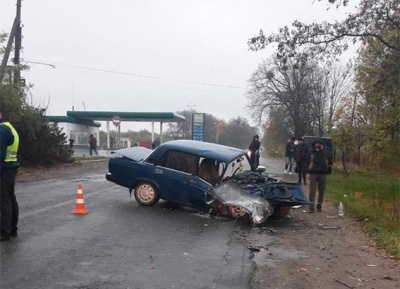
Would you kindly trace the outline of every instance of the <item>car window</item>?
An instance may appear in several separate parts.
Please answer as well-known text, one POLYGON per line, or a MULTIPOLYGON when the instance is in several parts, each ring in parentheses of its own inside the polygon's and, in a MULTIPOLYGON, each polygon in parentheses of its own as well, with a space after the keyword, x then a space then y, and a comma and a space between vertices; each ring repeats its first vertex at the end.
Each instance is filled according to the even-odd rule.
POLYGON ((249 166, 248 162, 245 157, 240 157, 228 164, 224 177, 230 177, 235 174, 242 172, 244 170, 249 170, 250 168, 250 164, 249 166))
POLYGON ((220 167, 223 165, 221 164, 215 160, 208 158, 200 158, 197 173, 198 176, 207 182, 213 185, 215 185, 219 183, 221 178, 220 177, 220 167))
POLYGON ((169 168, 187 173, 194 174, 196 173, 197 169, 198 158, 194 155, 174 150, 170 150, 165 153, 158 164, 157 165, 169 168))

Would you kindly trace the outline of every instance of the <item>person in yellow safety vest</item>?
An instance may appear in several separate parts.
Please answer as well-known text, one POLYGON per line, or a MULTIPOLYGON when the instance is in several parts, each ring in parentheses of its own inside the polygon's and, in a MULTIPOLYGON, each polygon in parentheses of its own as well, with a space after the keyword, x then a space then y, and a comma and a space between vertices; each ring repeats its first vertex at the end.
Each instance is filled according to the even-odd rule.
POLYGON ((10 240, 10 236, 16 237, 18 228, 17 227, 19 215, 19 208, 15 193, 15 181, 18 170, 19 164, 17 160, 17 155, 19 143, 19 137, 17 132, 13 126, 9 122, 5 121, 5 114, 0 106, 0 170, 1 178, 0 189, 1 193, 0 197, 1 217, 1 227, 0 242, 10 240))

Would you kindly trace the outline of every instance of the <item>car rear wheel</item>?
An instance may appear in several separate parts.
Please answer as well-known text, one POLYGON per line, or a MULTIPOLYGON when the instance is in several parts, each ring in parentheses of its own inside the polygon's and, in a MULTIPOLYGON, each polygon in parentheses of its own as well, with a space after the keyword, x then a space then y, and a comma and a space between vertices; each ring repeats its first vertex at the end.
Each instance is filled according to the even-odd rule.
POLYGON ((228 215, 233 218, 238 218, 243 217, 246 213, 246 211, 242 208, 238 206, 228 206, 227 209, 228 215))
POLYGON ((155 186, 151 184, 146 182, 143 182, 138 184, 135 188, 134 193, 135 198, 139 204, 146 206, 152 206, 156 204, 159 200, 159 195, 155 186))

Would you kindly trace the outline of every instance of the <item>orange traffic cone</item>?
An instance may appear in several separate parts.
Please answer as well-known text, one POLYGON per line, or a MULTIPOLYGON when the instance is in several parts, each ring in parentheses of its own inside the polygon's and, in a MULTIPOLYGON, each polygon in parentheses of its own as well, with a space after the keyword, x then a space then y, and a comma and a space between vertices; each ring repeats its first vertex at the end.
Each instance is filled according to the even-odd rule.
POLYGON ((90 212, 88 210, 87 212, 84 202, 84 198, 82 190, 82 185, 79 183, 78 185, 76 199, 76 204, 75 209, 70 213, 75 214, 86 214, 90 212))

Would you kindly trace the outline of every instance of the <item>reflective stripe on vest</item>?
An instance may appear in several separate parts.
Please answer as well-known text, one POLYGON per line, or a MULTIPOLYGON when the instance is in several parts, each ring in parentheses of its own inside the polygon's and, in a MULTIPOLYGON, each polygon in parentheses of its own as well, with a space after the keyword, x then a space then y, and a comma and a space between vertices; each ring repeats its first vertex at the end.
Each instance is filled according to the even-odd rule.
POLYGON ((17 162, 17 154, 19 143, 19 136, 17 132, 12 125, 8 122, 2 122, 1 124, 6 126, 9 127, 14 137, 14 140, 12 144, 8 146, 6 151, 5 162, 17 162))

